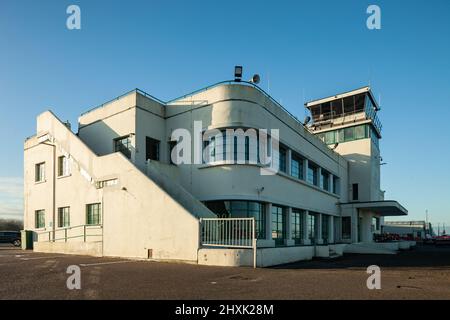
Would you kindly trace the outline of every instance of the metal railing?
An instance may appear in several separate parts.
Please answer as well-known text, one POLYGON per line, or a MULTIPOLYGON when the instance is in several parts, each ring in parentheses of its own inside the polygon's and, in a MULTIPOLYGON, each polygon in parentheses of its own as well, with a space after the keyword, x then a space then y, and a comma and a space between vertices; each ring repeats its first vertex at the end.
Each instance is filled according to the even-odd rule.
POLYGON ((64 240, 65 243, 70 239, 83 238, 83 242, 87 242, 88 238, 93 237, 101 237, 100 240, 92 241, 93 242, 102 242, 103 240, 103 229, 102 225, 79 225, 75 226, 67 227, 37 233, 38 237, 38 242, 54 242, 64 240), (102 232, 99 234, 95 233, 93 234, 89 232, 93 230, 101 230, 102 232), (48 238, 46 235, 42 241, 41 236, 45 235, 48 234, 48 238), (80 232, 73 232, 74 230, 80 232))
POLYGON ((363 119, 368 119, 372 120, 373 126, 377 129, 379 133, 381 133, 382 127, 381 121, 379 119, 376 110, 365 106, 365 109, 337 114, 335 111, 332 111, 313 116, 314 120, 314 124, 320 125, 326 122, 337 120, 342 123, 350 122, 363 119))
POLYGON ((232 248, 248 248, 253 249, 253 265, 256 269, 256 241, 255 218, 200 218, 200 238, 201 246, 232 248))

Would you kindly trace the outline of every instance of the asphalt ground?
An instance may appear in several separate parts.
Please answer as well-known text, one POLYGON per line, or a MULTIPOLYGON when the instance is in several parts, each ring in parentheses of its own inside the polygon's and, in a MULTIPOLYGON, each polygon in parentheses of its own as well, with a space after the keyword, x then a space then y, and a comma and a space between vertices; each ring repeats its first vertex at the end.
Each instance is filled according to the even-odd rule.
POLYGON ((137 261, 115 258, 36 253, 2 245, 0 249, 0 299, 187 299, 191 300, 204 299, 280 299, 284 300, 303 299, 450 299, 450 247, 421 246, 395 255, 348 255, 332 260, 318 260, 306 261, 269 268, 217 267, 172 263, 137 261), (381 269, 381 290, 368 290, 366 283, 368 278, 367 269, 369 265, 378 265, 381 269), (79 265, 81 273, 81 289, 68 290, 66 283, 68 277, 67 268, 72 265, 79 265))

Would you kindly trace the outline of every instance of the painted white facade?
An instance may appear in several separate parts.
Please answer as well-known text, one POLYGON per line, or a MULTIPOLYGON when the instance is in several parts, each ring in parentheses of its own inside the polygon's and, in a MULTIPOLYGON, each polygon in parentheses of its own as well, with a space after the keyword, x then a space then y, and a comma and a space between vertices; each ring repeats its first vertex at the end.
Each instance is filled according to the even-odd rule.
MULTIPOLYGON (((70 242, 70 250, 58 243, 61 252, 77 253, 75 242, 94 242, 98 255, 161 260, 172 260, 208 264, 204 255, 211 255, 211 249, 201 247, 199 217, 217 217, 211 208, 222 201, 239 205, 248 200, 262 211, 263 229, 257 243, 265 256, 260 264, 267 265, 293 261, 317 255, 310 242, 318 245, 372 241, 374 230, 372 226, 373 219, 407 212, 395 202, 384 202, 380 186, 380 157, 378 148, 370 137, 341 143, 333 150, 315 135, 351 125, 337 119, 330 128, 305 126, 293 117, 258 87, 245 83, 228 82, 219 84, 169 102, 163 102, 138 90, 134 90, 80 116, 78 134, 72 133, 69 128, 48 111, 38 116, 36 135, 26 140, 24 153, 25 207, 24 217, 25 229, 35 231, 35 247, 47 252, 51 243, 70 242), (234 128, 279 129, 280 143, 286 151, 285 170, 274 175, 261 175, 261 165, 218 162, 174 165, 170 163, 170 141, 173 130, 186 128, 194 141, 204 130, 234 128), (98 203, 101 210, 100 227, 87 226, 88 204, 98 203), (283 235, 275 240, 272 235, 274 207, 282 207, 283 235), (70 228, 58 226, 59 208, 70 207, 70 228), (128 137, 129 159, 120 152, 115 152, 115 138, 128 137), (148 160, 147 137, 159 141, 157 160, 148 160), (58 177, 58 165, 60 156, 68 157, 70 175, 58 177), (303 177, 293 177, 292 159, 295 153, 301 161, 303 177), (342 237, 342 217, 351 217, 351 233, 349 237, 342 237), (317 186, 307 181, 309 163, 316 165, 317 186), (301 219, 300 232, 294 233, 293 213, 299 209, 301 219), (35 182, 38 163, 44 163, 45 172, 43 181, 35 182), (315 217, 314 235, 310 237, 307 217, 313 213, 315 217), (45 224, 38 228, 37 213, 44 209, 45 224), (354 202, 352 187, 357 182, 359 186, 359 198, 354 202), (328 180, 328 191, 320 184, 322 171, 327 173, 322 178, 328 180), (201 121, 202 127, 196 128, 193 121, 201 121)), ((214 258, 226 265, 238 265, 234 251, 230 250, 231 261, 224 262, 219 258, 214 258)), ((353 122, 371 124, 373 120, 363 117, 353 122)), ((194 163, 194 147, 190 156, 194 163)), ((242 261, 249 260, 244 252, 242 261)), ((84 253, 81 244, 79 253, 84 253)))

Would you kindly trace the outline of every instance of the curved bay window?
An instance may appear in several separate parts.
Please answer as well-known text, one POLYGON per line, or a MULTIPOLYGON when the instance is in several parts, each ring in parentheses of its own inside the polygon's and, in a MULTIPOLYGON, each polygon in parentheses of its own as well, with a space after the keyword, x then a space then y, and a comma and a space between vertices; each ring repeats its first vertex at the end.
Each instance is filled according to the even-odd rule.
POLYGON ((219 200, 217 201, 206 201, 205 205, 220 218, 255 218, 255 230, 257 239, 265 239, 265 225, 264 204, 259 202, 253 201, 227 200, 219 200))

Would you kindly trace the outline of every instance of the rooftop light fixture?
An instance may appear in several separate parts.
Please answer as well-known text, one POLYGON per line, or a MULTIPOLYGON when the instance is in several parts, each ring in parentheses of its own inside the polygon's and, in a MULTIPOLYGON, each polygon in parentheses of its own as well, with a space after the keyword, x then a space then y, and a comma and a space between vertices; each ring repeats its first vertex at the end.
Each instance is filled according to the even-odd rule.
POLYGON ((237 82, 241 81, 242 77, 243 67, 241 66, 235 66, 235 70, 234 73, 235 77, 235 81, 237 82))

